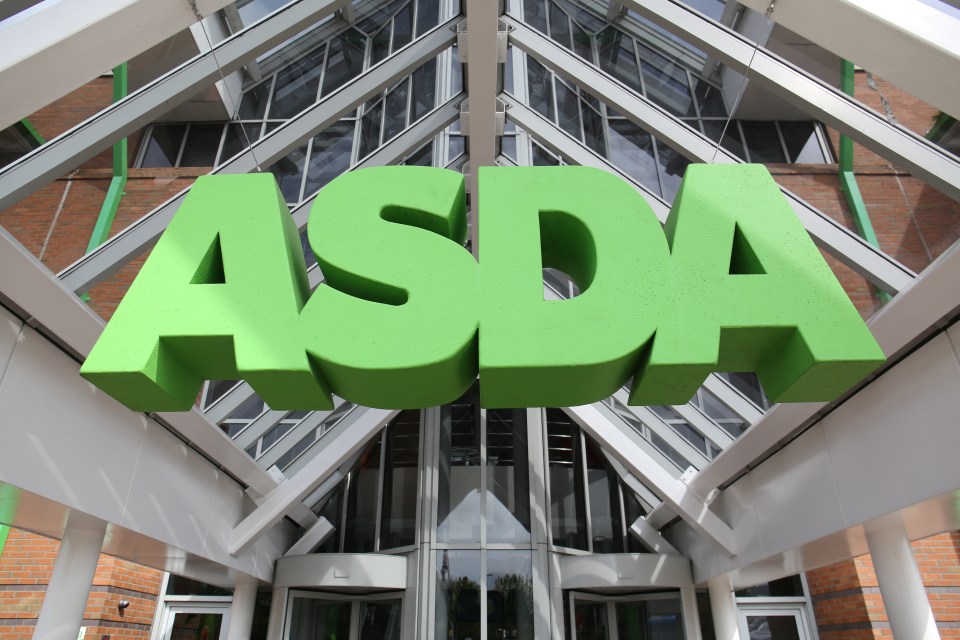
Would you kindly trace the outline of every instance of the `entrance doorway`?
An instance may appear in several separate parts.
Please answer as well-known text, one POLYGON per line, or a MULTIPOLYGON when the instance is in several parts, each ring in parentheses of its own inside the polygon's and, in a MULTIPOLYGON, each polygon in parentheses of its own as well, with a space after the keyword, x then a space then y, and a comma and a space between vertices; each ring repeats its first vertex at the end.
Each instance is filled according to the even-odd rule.
POLYGON ((680 592, 670 592, 611 597, 590 594, 572 593, 570 599, 570 625, 573 640, 684 640, 680 592))
POLYGON ((154 636, 160 640, 225 640, 229 623, 230 605, 226 604, 194 603, 166 604, 158 629, 159 633, 154 636))
POLYGON ((350 598, 333 594, 303 591, 291 591, 285 627, 287 631, 286 640, 401 640, 401 630, 402 599, 394 594, 356 598, 350 598))
POLYGON ((738 614, 741 637, 747 640, 810 640, 804 606, 799 605, 772 606, 768 605, 746 605, 740 604, 738 608, 738 614))

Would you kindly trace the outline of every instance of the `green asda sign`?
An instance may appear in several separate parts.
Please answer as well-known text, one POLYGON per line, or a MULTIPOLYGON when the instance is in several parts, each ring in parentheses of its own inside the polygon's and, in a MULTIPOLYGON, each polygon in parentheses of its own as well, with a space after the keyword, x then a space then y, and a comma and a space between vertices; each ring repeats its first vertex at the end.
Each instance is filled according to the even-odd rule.
POLYGON ((308 224, 308 236, 326 280, 310 294, 300 238, 271 174, 200 177, 152 253, 81 370, 83 376, 132 409, 146 411, 188 410, 205 379, 245 379, 276 410, 330 409, 332 393, 361 405, 390 408, 430 407, 457 399, 480 374, 482 403, 487 407, 573 406, 603 399, 632 378, 632 404, 686 403, 711 371, 756 371, 771 399, 782 402, 830 401, 883 362, 883 354, 763 165, 694 165, 689 167, 664 229, 641 196, 623 180, 599 170, 580 167, 480 168, 480 264, 462 245, 467 234, 463 175, 448 170, 417 167, 379 167, 341 175, 318 194, 308 224), (583 293, 569 300, 544 300, 542 268, 550 266, 571 275, 583 293))

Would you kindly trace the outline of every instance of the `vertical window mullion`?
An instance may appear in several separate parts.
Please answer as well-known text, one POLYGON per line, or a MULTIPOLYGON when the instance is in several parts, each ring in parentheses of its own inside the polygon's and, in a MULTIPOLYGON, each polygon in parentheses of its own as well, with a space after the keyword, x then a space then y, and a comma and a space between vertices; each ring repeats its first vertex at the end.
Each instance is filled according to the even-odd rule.
POLYGON ((779 121, 774 121, 774 124, 784 157, 788 163, 792 163, 793 161, 788 150, 781 130, 779 121))
POLYGON ((375 552, 380 550, 381 546, 381 531, 384 499, 385 471, 386 456, 390 434, 392 429, 389 423, 382 432, 381 439, 380 461, 379 463, 380 469, 378 483, 377 508, 375 522, 374 547, 375 552))
POLYGON ((175 167, 179 167, 189 136, 192 127, 192 123, 188 123, 186 126, 176 160, 173 166, 175 167))
POLYGON ((594 553, 593 543, 591 499, 589 491, 589 477, 586 462, 586 446, 585 437, 581 429, 575 425, 576 433, 579 444, 578 459, 576 463, 580 465, 582 477, 584 496, 584 515, 586 524, 587 538, 587 546, 590 553, 594 553))
POLYGON ((736 124, 738 133, 740 137, 741 143, 743 147, 745 156, 744 160, 748 163, 752 162, 750 151, 748 146, 746 142, 746 138, 742 129, 741 124, 739 120, 731 120, 731 124, 736 124))
POLYGON ((215 155, 214 163, 214 167, 218 166, 220 162, 223 149, 225 142, 226 136, 229 129, 229 121, 223 125, 221 133, 220 141, 215 155))

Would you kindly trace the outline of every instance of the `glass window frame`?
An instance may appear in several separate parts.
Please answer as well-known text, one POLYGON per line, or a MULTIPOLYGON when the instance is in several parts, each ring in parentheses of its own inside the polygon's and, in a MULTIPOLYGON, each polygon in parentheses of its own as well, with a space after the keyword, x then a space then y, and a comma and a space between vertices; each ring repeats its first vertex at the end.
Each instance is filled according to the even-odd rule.
POLYGON ((390 600, 399 600, 401 615, 400 628, 403 629, 405 609, 406 590, 389 591, 373 594, 367 594, 359 595, 297 589, 289 589, 283 611, 284 628, 284 638, 288 638, 292 622, 294 598, 329 601, 350 604, 350 628, 348 640, 358 640, 360 631, 360 609, 362 604, 372 602, 380 602, 390 600))
MULTIPOLYGON (((576 640, 574 624, 576 602, 595 604, 605 604, 608 636, 606 640, 629 640, 618 636, 616 605, 620 604, 661 600, 676 600, 681 602, 681 591, 677 589, 652 592, 619 595, 592 593, 577 591, 566 591, 564 595, 566 599, 565 605, 569 622, 569 637, 576 640)), ((683 629, 683 608, 681 604, 681 629, 683 629)), ((699 626, 699 620, 695 623, 699 626)))

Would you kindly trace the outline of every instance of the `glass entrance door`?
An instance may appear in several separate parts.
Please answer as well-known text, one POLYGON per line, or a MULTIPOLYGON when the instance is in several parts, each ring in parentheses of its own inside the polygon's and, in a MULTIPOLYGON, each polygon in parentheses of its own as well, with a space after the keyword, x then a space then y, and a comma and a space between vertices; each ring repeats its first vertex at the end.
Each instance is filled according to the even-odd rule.
POLYGON ((358 599, 323 593, 297 591, 291 593, 291 603, 288 611, 286 640, 400 640, 402 629, 401 624, 402 600, 395 596, 381 596, 358 599))
POLYGON ((573 593, 571 597, 570 610, 572 636, 574 640, 684 640, 682 613, 679 593, 662 593, 627 596, 607 597, 590 594, 573 593))

